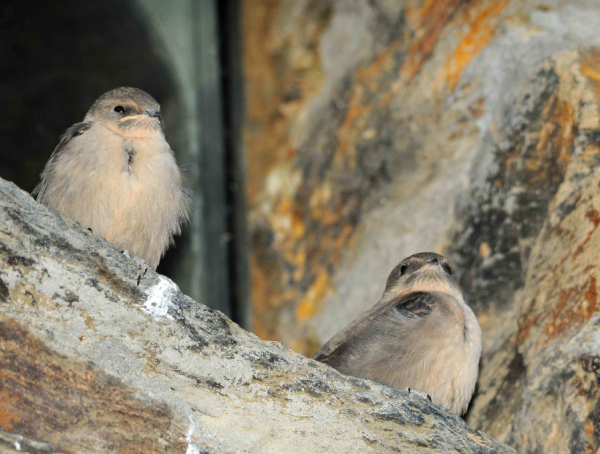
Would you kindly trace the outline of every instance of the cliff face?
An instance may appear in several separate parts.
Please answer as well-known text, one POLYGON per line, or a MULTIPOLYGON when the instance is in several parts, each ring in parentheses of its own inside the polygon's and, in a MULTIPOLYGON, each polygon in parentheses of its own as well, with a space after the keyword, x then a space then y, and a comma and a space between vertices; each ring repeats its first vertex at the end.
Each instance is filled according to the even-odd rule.
POLYGON ((265 342, 239 328, 226 317, 184 296, 173 282, 150 271, 136 287, 137 266, 109 244, 58 213, 34 202, 31 197, 10 183, 0 180, 0 451, 4 453, 108 453, 189 453, 329 453, 402 451, 408 453, 428 452, 433 449, 474 453, 514 452, 509 448, 468 427, 461 419, 421 398, 368 381, 343 376, 332 369, 288 350, 279 343, 265 342))
POLYGON ((427 250, 443 253, 454 263, 467 297, 482 324, 484 347, 478 390, 466 421, 524 452, 595 452, 600 445, 600 343, 597 287, 600 213, 598 166, 600 162, 600 6, 594 1, 467 0, 338 2, 255 0, 244 3, 248 100, 246 137, 253 244, 253 289, 256 332, 310 355, 336 332, 378 300, 390 270, 405 256, 427 250))

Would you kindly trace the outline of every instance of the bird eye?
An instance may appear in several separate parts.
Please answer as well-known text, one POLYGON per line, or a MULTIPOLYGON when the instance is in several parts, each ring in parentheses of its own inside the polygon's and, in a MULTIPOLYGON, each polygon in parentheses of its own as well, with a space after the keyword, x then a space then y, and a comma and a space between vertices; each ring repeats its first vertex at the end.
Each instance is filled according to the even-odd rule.
POLYGON ((125 112, 125 108, 123 106, 119 105, 115 107, 114 106, 114 111, 118 113, 123 113, 125 112))
POLYGON ((442 266, 443 270, 449 275, 453 275, 453 271, 449 265, 445 263, 442 266))
POLYGON ((400 274, 401 276, 404 275, 407 269, 407 265, 402 265, 400 269, 400 274))

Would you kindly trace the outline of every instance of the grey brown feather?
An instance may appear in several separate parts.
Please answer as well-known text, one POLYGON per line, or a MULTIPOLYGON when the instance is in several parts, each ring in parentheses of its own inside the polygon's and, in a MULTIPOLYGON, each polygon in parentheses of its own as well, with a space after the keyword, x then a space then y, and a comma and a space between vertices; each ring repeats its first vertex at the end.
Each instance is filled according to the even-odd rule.
POLYGON ((329 365, 345 374, 373 380, 400 389, 408 387, 428 393, 433 401, 460 415, 465 412, 474 391, 478 373, 478 365, 481 352, 481 331, 475 315, 465 302, 462 293, 449 265, 442 256, 432 253, 420 253, 403 260, 391 273, 381 300, 367 312, 346 327, 325 344, 314 358, 329 365))
POLYGON ((64 133, 41 175, 41 181, 34 191, 38 201, 63 213, 124 250, 144 260, 155 269, 164 253, 173 240, 173 236, 180 233, 180 226, 189 216, 191 197, 183 185, 181 173, 169 144, 166 142, 162 128, 159 104, 147 93, 136 88, 122 87, 105 93, 92 105, 83 122, 73 125, 64 133))

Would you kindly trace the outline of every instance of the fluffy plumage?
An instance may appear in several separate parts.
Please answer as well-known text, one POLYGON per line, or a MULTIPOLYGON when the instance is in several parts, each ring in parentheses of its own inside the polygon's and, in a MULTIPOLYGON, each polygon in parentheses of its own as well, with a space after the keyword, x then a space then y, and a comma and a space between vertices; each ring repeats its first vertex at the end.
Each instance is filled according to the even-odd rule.
POLYGON ((183 185, 181 174, 173 153, 164 136, 159 105, 149 94, 136 88, 123 87, 109 91, 96 100, 82 122, 71 126, 64 134, 41 175, 41 181, 34 191, 38 201, 63 213, 114 244, 118 248, 144 260, 154 269, 173 240, 173 235, 180 233, 180 226, 188 217, 192 199, 183 185))
POLYGON ((399 389, 410 388, 428 393, 433 401, 459 414, 465 413, 473 393, 478 373, 478 365, 481 352, 481 331, 475 315, 465 302, 462 293, 449 265, 442 256, 432 253, 420 253, 405 259, 391 272, 383 295, 379 302, 368 311, 346 327, 322 347, 315 359, 330 365, 345 374, 373 380, 399 389))

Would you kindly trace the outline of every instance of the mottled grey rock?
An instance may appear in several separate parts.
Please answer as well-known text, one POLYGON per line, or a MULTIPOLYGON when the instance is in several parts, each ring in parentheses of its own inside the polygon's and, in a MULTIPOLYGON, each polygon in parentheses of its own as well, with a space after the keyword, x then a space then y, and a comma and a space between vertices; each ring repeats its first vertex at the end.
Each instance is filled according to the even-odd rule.
POLYGON ((265 342, 244 331, 223 315, 185 297, 173 282, 150 271, 137 288, 136 282, 137 267, 111 245, 60 214, 37 203, 11 183, 0 181, 0 421, 4 453, 27 445, 31 452, 96 452, 279 453, 416 452, 509 453, 513 450, 468 427, 459 417, 419 397, 372 382, 343 376, 329 367, 299 355, 274 342, 265 342))
POLYGON ((5 454, 16 454, 20 453, 37 454, 53 454, 51 446, 46 443, 42 443, 27 439, 20 435, 12 434, 6 432, 0 429, 0 453, 5 454))

